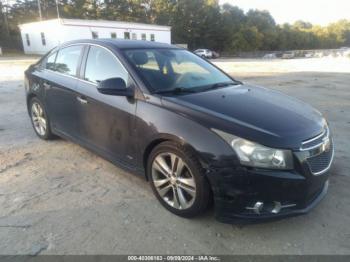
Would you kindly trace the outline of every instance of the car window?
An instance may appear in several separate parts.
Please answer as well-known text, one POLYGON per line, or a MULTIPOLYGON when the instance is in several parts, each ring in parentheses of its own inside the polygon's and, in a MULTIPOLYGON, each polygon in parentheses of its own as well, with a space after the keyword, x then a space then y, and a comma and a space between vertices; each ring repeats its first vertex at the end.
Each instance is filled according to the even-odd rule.
POLYGON ((155 92, 163 90, 178 88, 185 89, 199 88, 198 90, 214 84, 233 81, 231 79, 209 63, 190 52, 180 49, 133 49, 124 51, 130 62, 136 69, 140 76, 144 80, 150 91, 155 92))
POLYGON ((104 80, 112 78, 122 78, 127 84, 129 76, 127 72, 123 66, 119 61, 112 53, 105 49, 100 47, 91 46, 88 54, 85 71, 85 80, 92 82, 97 83, 104 80))
POLYGON ((65 74, 75 76, 76 74, 77 69, 82 49, 82 46, 71 46, 62 49, 58 51, 58 52, 55 64, 54 70, 65 74))
POLYGON ((47 57, 45 68, 50 70, 54 70, 55 66, 55 61, 57 53, 58 52, 55 52, 51 54, 47 57))

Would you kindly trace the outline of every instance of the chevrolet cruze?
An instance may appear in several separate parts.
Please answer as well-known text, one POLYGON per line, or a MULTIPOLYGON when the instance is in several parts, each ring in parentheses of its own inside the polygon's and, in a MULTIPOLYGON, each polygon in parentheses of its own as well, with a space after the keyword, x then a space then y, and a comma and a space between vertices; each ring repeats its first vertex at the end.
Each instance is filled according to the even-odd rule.
POLYGON ((192 217, 206 210, 210 204, 214 203, 216 218, 225 222, 241 220, 252 221, 277 218, 306 213, 324 197, 327 191, 329 172, 333 157, 333 145, 330 130, 325 119, 319 112, 303 102, 273 90, 245 84, 234 79, 209 62, 183 49, 170 45, 152 42, 123 40, 104 39, 73 41, 56 47, 25 72, 26 101, 34 130, 41 139, 50 139, 57 136, 71 140, 93 151, 112 162, 134 173, 144 175, 149 182, 156 197, 165 208, 179 216, 192 217))

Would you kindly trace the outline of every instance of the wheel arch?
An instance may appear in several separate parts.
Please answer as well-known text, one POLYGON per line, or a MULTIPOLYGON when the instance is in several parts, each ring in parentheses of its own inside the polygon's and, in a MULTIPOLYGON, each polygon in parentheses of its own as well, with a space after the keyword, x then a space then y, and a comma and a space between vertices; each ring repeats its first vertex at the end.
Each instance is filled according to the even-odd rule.
POLYGON ((143 165, 145 172, 145 177, 147 181, 149 180, 147 172, 147 167, 148 159, 152 150, 158 146, 160 144, 164 142, 173 142, 185 147, 187 148, 185 149, 192 151, 203 168, 205 168, 206 164, 196 149, 189 143, 183 139, 174 135, 168 134, 159 134, 159 136, 151 140, 147 145, 143 151, 143 165))
POLYGON ((38 97, 35 93, 32 93, 28 94, 26 98, 27 108, 28 114, 30 111, 30 107, 29 109, 30 105, 30 101, 34 98, 38 98, 38 97))

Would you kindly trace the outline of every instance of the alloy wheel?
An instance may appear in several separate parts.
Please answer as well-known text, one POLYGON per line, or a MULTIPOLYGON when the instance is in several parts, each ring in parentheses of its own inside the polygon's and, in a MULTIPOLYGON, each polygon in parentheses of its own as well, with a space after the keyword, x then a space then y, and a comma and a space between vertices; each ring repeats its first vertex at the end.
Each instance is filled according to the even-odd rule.
POLYGON ((190 208, 193 204, 196 197, 196 185, 194 177, 191 172, 189 168, 182 158, 177 155, 173 153, 161 153, 154 158, 152 165, 152 176, 154 185, 160 197, 170 206, 174 208, 182 210, 185 209, 190 208))
POLYGON ((31 116, 34 127, 36 131, 40 136, 44 136, 46 133, 47 127, 47 123, 44 111, 42 107, 39 103, 35 102, 33 102, 31 108, 31 116))

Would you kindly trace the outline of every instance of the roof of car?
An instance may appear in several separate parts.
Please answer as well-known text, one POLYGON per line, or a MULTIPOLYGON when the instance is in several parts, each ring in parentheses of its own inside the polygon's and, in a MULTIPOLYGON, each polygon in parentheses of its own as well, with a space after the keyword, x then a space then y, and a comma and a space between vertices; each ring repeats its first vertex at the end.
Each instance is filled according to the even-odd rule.
POLYGON ((176 46, 168 44, 150 41, 140 40, 133 40, 115 39, 111 39, 107 38, 109 39, 90 39, 76 40, 64 43, 62 46, 70 44, 76 44, 80 43, 85 44, 99 44, 105 46, 111 46, 120 49, 127 49, 158 48, 180 48, 176 46))

